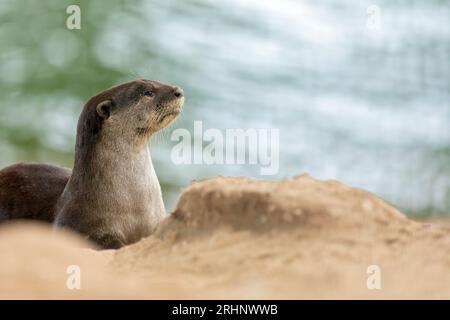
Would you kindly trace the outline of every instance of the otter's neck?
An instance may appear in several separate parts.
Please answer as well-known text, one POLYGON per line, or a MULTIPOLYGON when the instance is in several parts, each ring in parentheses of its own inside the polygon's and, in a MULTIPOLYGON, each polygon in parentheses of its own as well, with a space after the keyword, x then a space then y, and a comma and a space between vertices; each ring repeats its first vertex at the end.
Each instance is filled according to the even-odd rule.
POLYGON ((76 193, 82 192, 81 197, 89 197, 91 206, 93 201, 97 203, 96 207, 112 213, 117 210, 136 213, 141 213, 160 216, 166 213, 162 197, 160 185, 153 166, 148 145, 135 146, 125 141, 120 137, 110 140, 99 140, 89 146, 81 145, 86 140, 80 139, 77 143, 73 173, 68 185, 68 191, 76 193))

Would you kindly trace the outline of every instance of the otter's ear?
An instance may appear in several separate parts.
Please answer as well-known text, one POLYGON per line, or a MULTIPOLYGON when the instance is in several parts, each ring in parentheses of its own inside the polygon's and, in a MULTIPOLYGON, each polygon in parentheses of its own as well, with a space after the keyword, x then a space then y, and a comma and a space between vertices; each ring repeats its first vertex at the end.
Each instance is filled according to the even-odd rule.
POLYGON ((96 111, 99 116, 104 119, 105 119, 109 118, 111 109, 112 107, 112 101, 110 100, 105 100, 97 105, 96 107, 96 111))

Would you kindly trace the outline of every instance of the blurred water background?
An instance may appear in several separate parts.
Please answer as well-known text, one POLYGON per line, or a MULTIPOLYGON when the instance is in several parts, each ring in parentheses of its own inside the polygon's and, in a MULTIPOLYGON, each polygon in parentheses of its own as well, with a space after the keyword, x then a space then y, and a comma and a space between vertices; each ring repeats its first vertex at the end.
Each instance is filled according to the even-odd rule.
POLYGON ((371 1, 329 0, 322 1, 256 0, 208 1, 204 0, 130 1, 109 0, 81 1, 51 0, 44 1, 0 0, 0 166, 22 160, 55 163, 71 167, 77 119, 84 102, 92 95, 112 85, 137 78, 157 79, 182 86, 187 97, 182 118, 153 140, 151 147, 153 159, 162 185, 167 207, 172 209, 181 189, 194 179, 217 175, 242 175, 260 178, 258 166, 240 165, 233 166, 175 165, 170 160, 170 150, 176 143, 170 141, 170 133, 177 128, 193 129, 193 120, 202 120, 204 128, 280 128, 280 170, 277 179, 306 172, 319 179, 335 179, 374 192, 412 215, 450 214, 450 0, 371 1), (67 30, 66 7, 77 3, 81 8, 81 30, 67 30), (380 7, 381 30, 367 28, 367 8, 372 5, 380 7))

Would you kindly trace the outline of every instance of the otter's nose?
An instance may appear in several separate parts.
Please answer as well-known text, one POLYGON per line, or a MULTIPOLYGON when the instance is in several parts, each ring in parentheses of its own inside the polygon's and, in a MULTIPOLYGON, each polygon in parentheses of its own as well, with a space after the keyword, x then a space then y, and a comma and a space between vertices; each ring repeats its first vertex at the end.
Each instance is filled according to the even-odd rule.
POLYGON ((179 98, 183 97, 184 93, 183 95, 183 90, 181 88, 177 87, 174 89, 174 93, 175 97, 179 98))

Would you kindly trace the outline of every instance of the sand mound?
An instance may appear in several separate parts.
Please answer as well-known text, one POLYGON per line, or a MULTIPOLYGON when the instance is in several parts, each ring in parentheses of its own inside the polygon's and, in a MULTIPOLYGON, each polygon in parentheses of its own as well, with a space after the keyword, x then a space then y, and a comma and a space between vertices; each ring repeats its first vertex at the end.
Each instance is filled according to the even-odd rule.
POLYGON ((159 229, 158 235, 164 235, 171 232, 197 234, 201 230, 210 231, 218 227, 228 226, 236 230, 267 231, 304 228, 347 228, 352 227, 377 230, 384 229, 386 225, 406 225, 408 221, 403 214, 380 199, 365 191, 348 187, 336 181, 317 181, 304 175, 278 182, 253 180, 246 178, 229 178, 221 177, 194 183, 184 191, 173 214, 159 229))
POLYGON ((24 223, 1 226, 0 231, 0 299, 86 299, 99 298, 108 299, 149 297, 150 298, 165 297, 167 289, 171 293, 170 297, 176 297, 176 291, 169 285, 162 287, 159 281, 150 281, 144 285, 136 279, 122 275, 120 281, 117 281, 117 275, 108 267, 113 253, 109 251, 96 251, 86 248, 93 246, 75 234, 67 232, 54 233, 48 225, 24 223), (77 271, 74 267, 80 271, 80 289, 78 290, 72 277, 77 271))
POLYGON ((216 178, 194 183, 184 191, 173 214, 163 221, 154 235, 135 244, 117 251, 101 252, 76 248, 85 245, 81 239, 69 234, 52 235, 41 227, 12 227, 0 230, 0 297, 85 298, 103 297, 142 298, 239 298, 249 299, 272 298, 450 298, 450 232, 448 228, 415 222, 406 218, 403 214, 370 193, 348 187, 340 183, 317 181, 307 176, 301 176, 279 182, 259 181, 243 178, 216 178), (66 288, 66 269, 69 264, 80 265, 83 275, 83 290, 71 291, 66 288), (371 290, 367 288, 368 267, 375 265, 380 269, 381 289, 371 290))

